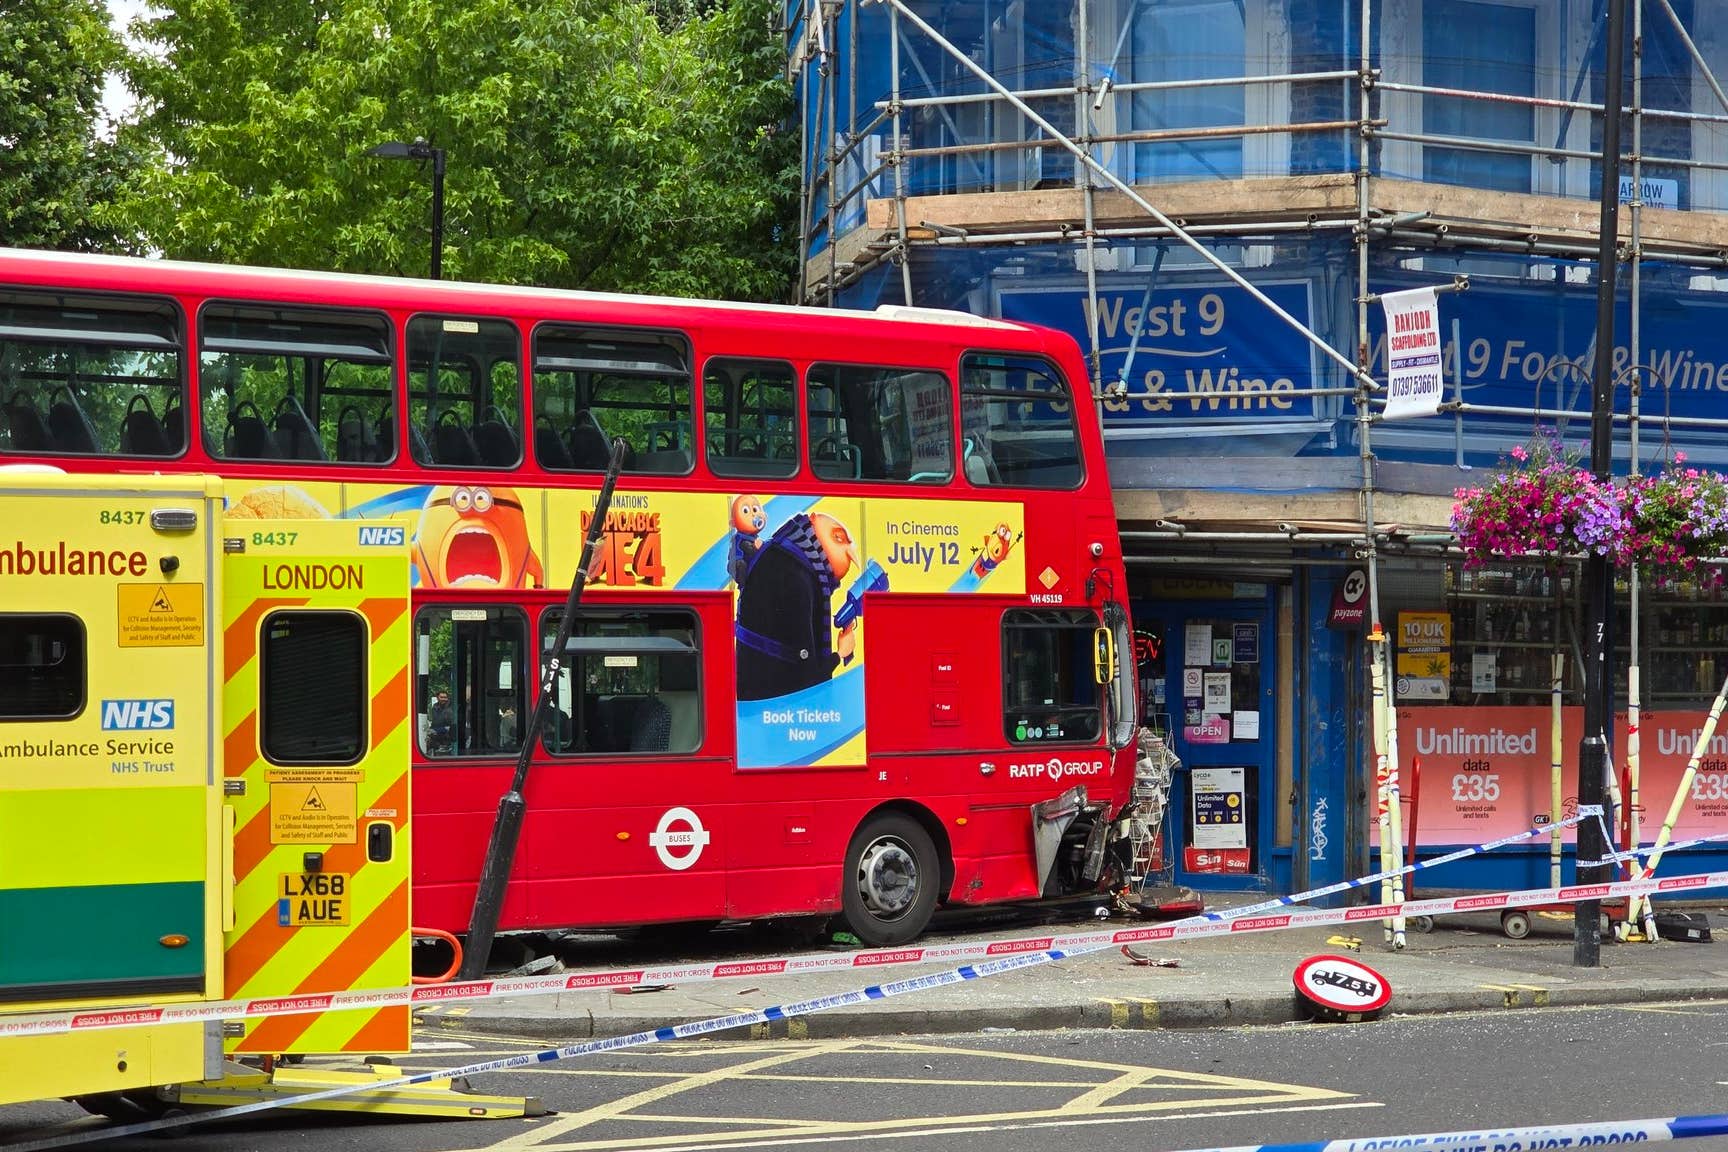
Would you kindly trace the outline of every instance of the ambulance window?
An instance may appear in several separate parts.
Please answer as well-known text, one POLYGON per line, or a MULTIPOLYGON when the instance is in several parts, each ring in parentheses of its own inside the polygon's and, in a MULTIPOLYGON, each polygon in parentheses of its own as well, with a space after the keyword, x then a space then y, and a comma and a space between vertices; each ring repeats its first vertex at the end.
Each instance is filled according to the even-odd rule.
POLYGON ((120 297, 89 297, 0 292, 0 453, 167 458, 181 455, 185 445, 185 390, 180 311, 171 301, 120 297))
POLYGON ((366 678, 367 631, 363 617, 347 611, 276 611, 265 618, 260 653, 260 743, 265 758, 279 764, 348 764, 358 762, 365 748, 365 718, 368 700, 366 678))
MULTIPOLYGON (((697 630, 694 614, 679 610, 596 612, 584 609, 570 639, 555 688, 554 706, 543 737, 546 750, 555 755, 679 754, 697 751, 701 743, 702 719, 697 630)), ((542 619, 541 657, 549 656, 562 612, 554 609, 542 619)))
POLYGON ((1101 732, 1101 696, 1095 680, 1092 650, 1094 632, 1100 623, 1095 613, 1083 610, 1034 610, 1007 611, 1003 621, 1004 731, 1011 744, 1096 742, 1101 732))
POLYGON ((521 730, 528 721, 529 666, 526 617, 521 610, 509 607, 425 607, 416 616, 417 728, 420 752, 433 758, 515 755, 521 747, 521 730))
POLYGON ((71 615, 0 613, 0 721, 70 719, 82 712, 85 700, 86 646, 83 625, 71 615))

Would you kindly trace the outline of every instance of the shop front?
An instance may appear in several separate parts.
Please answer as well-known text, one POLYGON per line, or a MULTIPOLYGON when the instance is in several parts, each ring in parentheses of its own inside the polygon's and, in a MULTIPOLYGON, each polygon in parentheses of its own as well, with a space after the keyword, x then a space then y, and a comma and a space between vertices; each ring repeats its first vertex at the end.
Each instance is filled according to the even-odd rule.
MULTIPOLYGON (((1583 736, 1583 614, 1576 568, 1505 564, 1468 570, 1458 560, 1421 562, 1390 561, 1382 565, 1382 615, 1394 646, 1393 693, 1405 790, 1419 853, 1428 856, 1545 827, 1553 817, 1552 780, 1559 764, 1561 820, 1576 814, 1578 748, 1583 736)), ((1641 840, 1651 842, 1666 815, 1728 664, 1728 592, 1712 582, 1661 581, 1638 589, 1635 646, 1643 687, 1636 729, 1628 709, 1627 672, 1634 649, 1633 592, 1624 576, 1616 588, 1617 609, 1611 628, 1616 696, 1610 744, 1620 795, 1630 804, 1629 738, 1638 737, 1641 840)), ((1549 839, 1546 835, 1423 873, 1418 888, 1496 889, 1547 885, 1549 878, 1549 839)), ((1671 836, 1677 841, 1728 833, 1728 734, 1718 734, 1706 749, 1671 836)), ((1565 829, 1565 876, 1572 877, 1573 828, 1565 829)))

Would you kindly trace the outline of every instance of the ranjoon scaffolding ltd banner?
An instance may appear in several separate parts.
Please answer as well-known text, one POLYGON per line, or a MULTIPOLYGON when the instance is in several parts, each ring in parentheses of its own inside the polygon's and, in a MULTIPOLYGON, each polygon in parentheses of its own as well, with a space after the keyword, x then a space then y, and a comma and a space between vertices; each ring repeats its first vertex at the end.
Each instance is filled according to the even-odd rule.
MULTIPOLYGON (((1444 294, 1438 301, 1439 337, 1446 398, 1461 379, 1463 400, 1471 404, 1588 412, 1591 400, 1596 306, 1593 290, 1553 285, 1507 288, 1484 281, 1474 281, 1468 291, 1444 294)), ((1728 413, 1728 295, 1645 292, 1640 315, 1641 410, 1655 422, 1664 415, 1721 417, 1728 413)), ((1370 309, 1370 372, 1381 381, 1400 356, 1379 309, 1370 309)), ((1614 372, 1623 379, 1616 398, 1617 411, 1628 408, 1624 378, 1629 362, 1630 308, 1624 296, 1617 307, 1614 372)), ((1374 292, 1412 287, 1408 280, 1374 281, 1374 292)))
MULTIPOLYGON (((1188 284, 1146 291, 1144 282, 1120 287, 1099 286, 1095 309, 1084 286, 997 287, 997 313, 1004 319, 1038 324, 1068 332, 1089 354, 1091 317, 1096 313, 1102 377, 1107 386, 1126 376, 1128 398, 1104 401, 1105 418, 1110 425, 1192 422, 1263 422, 1316 417, 1315 397, 1291 394, 1313 385, 1315 349, 1302 334, 1239 286, 1224 284, 1188 284)), ((1311 324, 1310 286, 1306 281, 1261 283, 1255 286, 1305 326, 1311 324)))

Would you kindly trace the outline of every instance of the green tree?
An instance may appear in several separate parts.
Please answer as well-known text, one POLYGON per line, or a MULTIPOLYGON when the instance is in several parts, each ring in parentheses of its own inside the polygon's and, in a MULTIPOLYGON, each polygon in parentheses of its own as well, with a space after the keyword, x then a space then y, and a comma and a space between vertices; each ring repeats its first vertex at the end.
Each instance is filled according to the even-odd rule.
POLYGON ((125 217, 169 257, 424 276, 429 260, 431 173, 411 163, 366 155, 380 141, 424 139, 448 152, 443 267, 447 278, 761 300, 784 297, 795 266, 796 145, 783 127, 793 110, 774 24, 775 0, 475 0, 459 5, 437 0, 168 0, 133 30, 149 47, 130 64, 141 112, 125 136, 163 159, 133 186, 125 217))
POLYGON ((104 74, 119 65, 125 51, 109 26, 106 8, 99 0, 8 0, 0 6, 0 244, 78 250, 115 249, 122 246, 107 208, 133 167, 133 156, 97 134, 104 74))

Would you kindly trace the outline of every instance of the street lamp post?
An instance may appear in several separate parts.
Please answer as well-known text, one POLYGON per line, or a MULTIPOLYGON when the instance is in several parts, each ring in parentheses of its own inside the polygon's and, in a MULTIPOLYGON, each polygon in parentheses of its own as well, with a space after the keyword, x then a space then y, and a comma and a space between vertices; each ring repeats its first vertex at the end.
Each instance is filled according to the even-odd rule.
POLYGON ((446 150, 431 146, 422 136, 411 143, 391 141, 373 147, 367 154, 376 157, 421 160, 431 160, 433 181, 432 190, 432 224, 430 270, 430 279, 440 279, 443 236, 443 185, 446 166, 446 150))
MULTIPOLYGON (((1625 0, 1608 0, 1602 133, 1596 342, 1590 429, 1590 467, 1597 480, 1607 481, 1611 474, 1617 253, 1620 129, 1625 28, 1625 0)), ((1609 753, 1606 738, 1611 719, 1612 683, 1608 629, 1613 612, 1612 570, 1607 558, 1592 553, 1584 559, 1582 588, 1586 618, 1584 690, 1584 732, 1578 764, 1577 798, 1580 808, 1603 805, 1609 753)), ((1574 966, 1597 967, 1601 939, 1598 900, 1581 900, 1575 905, 1574 966)), ((1603 859, 1608 850, 1600 820, 1586 819, 1579 824, 1576 845, 1576 874, 1579 884, 1599 881, 1606 869, 1586 862, 1603 859)))

